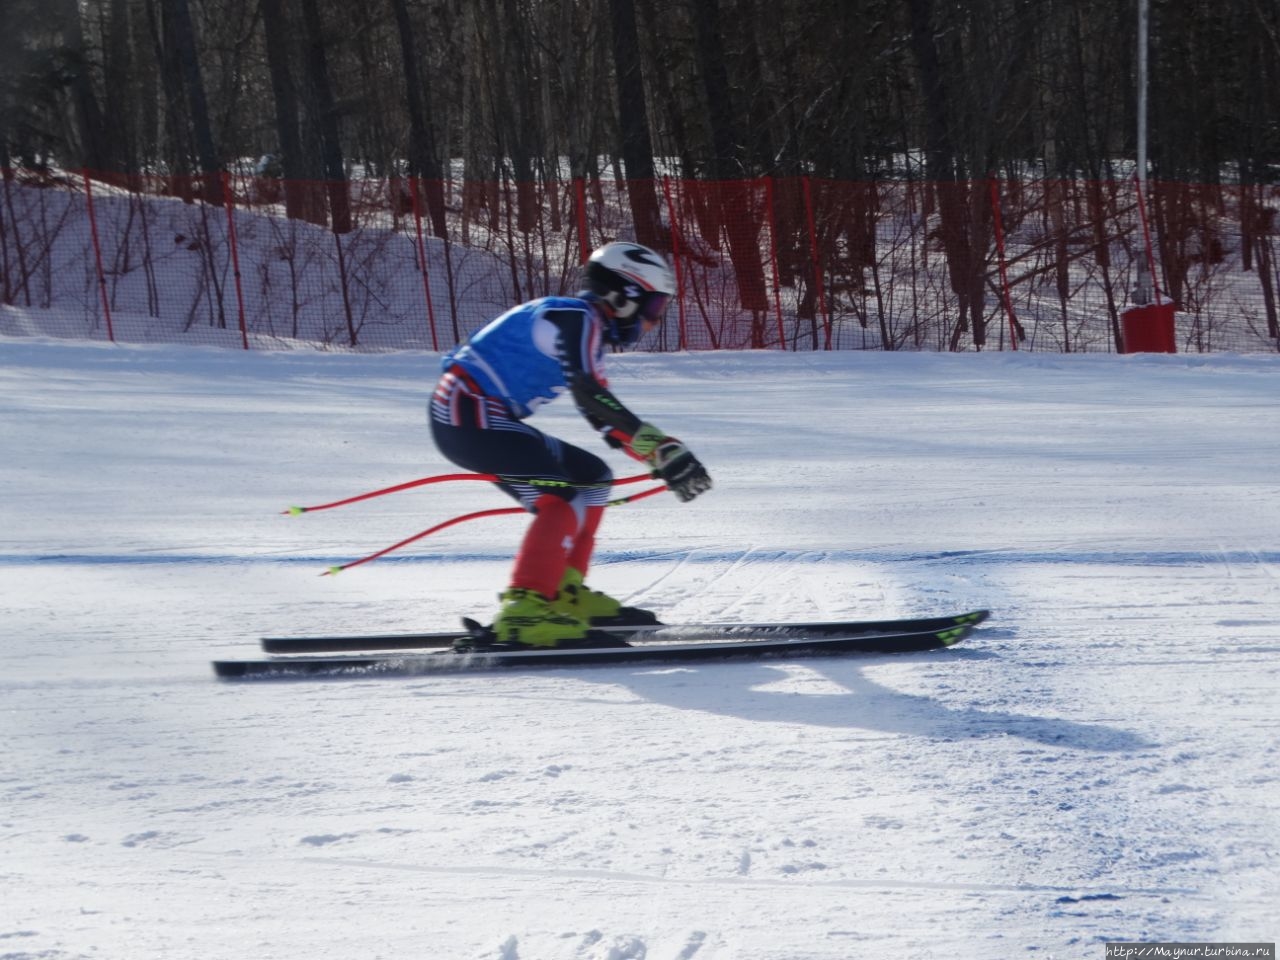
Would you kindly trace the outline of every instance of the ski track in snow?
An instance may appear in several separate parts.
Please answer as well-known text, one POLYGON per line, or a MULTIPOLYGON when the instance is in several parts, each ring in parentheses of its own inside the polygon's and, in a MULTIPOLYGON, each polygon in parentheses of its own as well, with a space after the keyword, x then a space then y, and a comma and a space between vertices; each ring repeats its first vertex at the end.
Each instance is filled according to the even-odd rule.
MULTIPOLYGON (((1105 940, 1274 941, 1280 878, 1280 575, 1280 440, 1273 429, 1276 358, 738 355, 618 358, 611 371, 618 394, 705 454, 718 487, 695 504, 636 504, 608 518, 593 583, 679 621, 923 614, 991 606, 993 620, 958 648, 924 654, 670 667, 652 665, 496 675, 216 684, 208 659, 254 654, 257 635, 440 627, 491 609, 521 522, 495 519, 459 528, 401 559, 322 579, 326 566, 494 500, 481 490, 439 489, 302 519, 277 515, 301 495, 324 499, 443 469, 421 421, 432 365, 418 357, 239 356, 174 348, 109 349, 5 340, 0 392, 4 461, 0 463, 0 676, 8 746, 0 775, 0 960, 461 958, 465 960, 845 960, 849 958, 1101 957, 1105 940)), ((543 425, 571 436, 573 412, 550 409, 543 425)))

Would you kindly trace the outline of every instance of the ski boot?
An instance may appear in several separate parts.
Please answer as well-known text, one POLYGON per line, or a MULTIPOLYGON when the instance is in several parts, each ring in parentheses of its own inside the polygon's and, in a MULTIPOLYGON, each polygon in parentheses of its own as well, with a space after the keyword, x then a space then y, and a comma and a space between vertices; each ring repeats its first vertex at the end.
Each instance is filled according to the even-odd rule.
POLYGON ((557 597, 551 604, 556 611, 576 618, 592 626, 628 626, 657 625, 661 623, 651 611, 625 606, 615 598, 586 586, 581 572, 571 567, 566 569, 557 597))
POLYGON ((457 653, 480 653, 517 650, 579 649, 628 647, 626 640, 604 631, 591 630, 588 624, 574 615, 560 612, 540 593, 526 588, 510 588, 501 595, 503 605, 492 625, 487 627, 464 617, 464 622, 469 635, 454 642, 453 651, 457 653))
POLYGON ((502 606, 491 627, 495 643, 504 646, 546 648, 581 645, 588 637, 588 624, 573 614, 560 610, 538 592, 523 588, 510 588, 501 595, 502 606))

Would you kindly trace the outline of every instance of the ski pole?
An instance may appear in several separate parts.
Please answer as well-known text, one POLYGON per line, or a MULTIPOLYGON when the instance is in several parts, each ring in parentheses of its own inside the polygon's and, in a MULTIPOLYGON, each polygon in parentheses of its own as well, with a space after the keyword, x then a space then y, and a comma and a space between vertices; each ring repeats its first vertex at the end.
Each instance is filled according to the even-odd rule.
MULTIPOLYGON (((383 549, 359 559, 340 565, 331 567, 319 576, 334 575, 357 566, 367 563, 435 533, 462 522, 493 516, 526 513, 524 507, 509 507, 492 509, 470 513, 449 519, 383 549)), ((651 488, 629 496, 609 501, 605 506, 612 507, 634 502, 668 490, 665 485, 651 488)))
POLYGON ((381 489, 322 504, 310 506, 291 506, 280 513, 297 516, 301 514, 334 508, 430 484, 454 481, 480 481, 500 483, 525 483, 535 486, 588 488, 601 486, 622 485, 639 482, 649 478, 648 473, 615 479, 607 483, 591 484, 576 484, 566 481, 541 478, 526 478, 480 473, 455 473, 421 478, 381 489))

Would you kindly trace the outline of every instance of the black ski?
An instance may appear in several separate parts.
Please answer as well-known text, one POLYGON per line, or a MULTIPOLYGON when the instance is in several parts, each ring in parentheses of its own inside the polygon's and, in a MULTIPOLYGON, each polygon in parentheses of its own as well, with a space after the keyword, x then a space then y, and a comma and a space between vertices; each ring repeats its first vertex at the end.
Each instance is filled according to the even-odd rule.
MULTIPOLYGON (((952 627, 981 624, 990 614, 985 610, 977 610, 956 615, 867 621, 848 621, 732 624, 724 623, 596 627, 629 639, 654 639, 685 640, 732 639, 735 635, 789 632, 806 636, 872 634, 944 630, 952 627)), ((264 652, 300 654, 446 648, 468 635, 466 629, 440 632, 377 635, 262 637, 261 644, 264 652)))
POLYGON ((535 650, 492 649, 463 653, 447 650, 425 653, 336 656, 324 657, 298 656, 248 660, 219 660, 212 663, 216 676, 228 679, 283 679, 324 675, 353 678, 368 676, 450 674, 513 668, 525 669, 615 665, 648 662, 660 663, 728 660, 748 658, 897 653, 935 649, 955 645, 973 631, 972 623, 940 629, 842 635, 755 635, 750 638, 693 643, 654 643, 617 647, 535 650))

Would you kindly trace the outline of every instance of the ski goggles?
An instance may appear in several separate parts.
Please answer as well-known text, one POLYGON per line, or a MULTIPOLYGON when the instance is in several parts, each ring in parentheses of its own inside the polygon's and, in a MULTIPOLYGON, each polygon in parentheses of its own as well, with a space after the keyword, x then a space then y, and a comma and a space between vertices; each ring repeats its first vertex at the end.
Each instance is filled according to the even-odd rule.
POLYGON ((659 293, 648 293, 639 307, 638 318, 643 324, 655 325, 661 321, 671 300, 671 295, 659 293))

